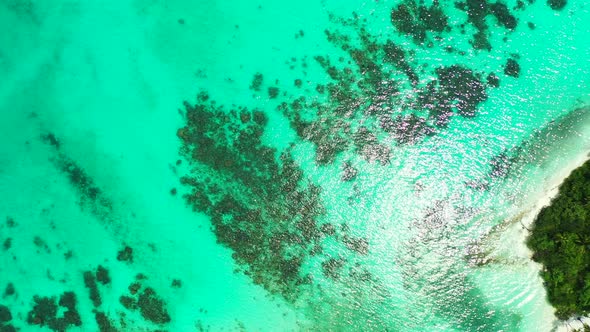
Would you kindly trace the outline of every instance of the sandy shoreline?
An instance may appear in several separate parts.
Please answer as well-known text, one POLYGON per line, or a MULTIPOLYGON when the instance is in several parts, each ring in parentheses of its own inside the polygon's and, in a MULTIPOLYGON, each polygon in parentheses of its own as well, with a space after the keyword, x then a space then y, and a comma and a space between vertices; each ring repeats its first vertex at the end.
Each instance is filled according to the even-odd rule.
MULTIPOLYGON (((551 202, 559 193, 559 187, 572 171, 585 163, 588 159, 588 153, 585 152, 570 159, 565 166, 559 168, 551 177, 546 179, 542 184, 541 189, 526 202, 518 214, 494 241, 495 247, 490 256, 509 258, 512 261, 524 262, 527 269, 533 269, 538 277, 538 284, 542 287, 542 280, 539 275, 542 266, 531 260, 532 252, 526 245, 526 240, 529 235, 529 230, 532 226, 536 217, 543 207, 548 206, 551 202)), ((582 323, 577 320, 571 320, 566 322, 558 321, 554 314, 554 308, 546 301, 546 309, 543 310, 543 316, 548 318, 547 324, 551 320, 550 324, 554 326, 554 331, 570 331, 574 328, 578 328, 582 327, 582 323)), ((590 319, 586 318, 585 321, 590 323, 590 319)), ((544 286, 543 293, 545 293, 544 286)))

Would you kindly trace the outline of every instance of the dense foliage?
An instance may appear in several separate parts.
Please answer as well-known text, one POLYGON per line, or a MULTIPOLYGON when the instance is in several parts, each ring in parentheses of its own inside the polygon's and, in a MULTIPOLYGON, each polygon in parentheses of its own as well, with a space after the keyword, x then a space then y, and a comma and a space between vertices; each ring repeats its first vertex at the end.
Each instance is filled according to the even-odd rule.
POLYGON ((590 161, 587 161, 584 165, 573 171, 560 187, 558 196, 552 201, 551 205, 542 209, 535 222, 528 241, 528 246, 534 251, 533 260, 544 265, 541 274, 547 290, 549 302, 556 308, 556 315, 561 319, 566 319, 576 315, 585 315, 590 313, 590 255, 586 252, 590 252, 590 161))

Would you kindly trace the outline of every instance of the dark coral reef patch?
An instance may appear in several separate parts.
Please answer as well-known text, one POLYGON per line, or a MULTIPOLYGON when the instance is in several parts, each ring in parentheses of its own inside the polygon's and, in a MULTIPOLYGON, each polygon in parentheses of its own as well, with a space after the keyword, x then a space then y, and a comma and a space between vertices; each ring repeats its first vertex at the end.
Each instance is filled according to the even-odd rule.
POLYGON ((562 10, 567 4, 567 0, 548 0, 547 2, 550 7, 554 10, 562 10))
MULTIPOLYGON (((330 237, 340 243, 343 249, 363 255, 369 252, 369 241, 345 236, 345 232, 323 232, 327 225, 323 220, 326 214, 321 197, 321 188, 305 177, 303 172, 292 156, 289 148, 280 152, 264 143, 262 138, 268 120, 263 112, 244 108, 236 109, 225 109, 208 100, 202 93, 194 105, 185 102, 186 125, 176 132, 182 143, 181 152, 191 166, 190 173, 180 179, 189 190, 184 196, 187 203, 196 211, 204 212, 211 217, 212 228, 219 242, 233 250, 233 257, 245 273, 272 293, 282 295, 285 299, 294 300, 298 297, 301 285, 309 284, 314 278, 303 270, 303 265, 314 257, 321 260, 322 245, 325 238, 330 237)), ((365 143, 368 152, 378 144, 372 141, 365 143)), ((347 178, 351 180, 353 171, 349 168, 347 178)))
POLYGON ((119 301, 123 307, 130 311, 138 311, 145 320, 155 324, 165 324, 170 323, 171 318, 168 312, 166 303, 156 292, 154 288, 144 286, 142 277, 139 281, 134 282, 128 286, 129 295, 123 295, 119 297, 119 301))
POLYGON ((412 53, 390 40, 382 40, 370 34, 358 19, 340 21, 343 27, 353 31, 352 35, 335 30, 326 32, 328 41, 345 52, 350 60, 347 65, 336 63, 328 56, 313 57, 330 79, 328 83, 320 85, 325 98, 309 98, 305 96, 294 96, 280 103, 278 107, 289 121, 292 127, 301 139, 313 143, 316 147, 316 162, 320 165, 326 165, 335 161, 339 154, 346 151, 356 152, 368 161, 387 165, 391 156, 390 141, 400 144, 413 144, 433 135, 448 125, 454 115, 474 117, 481 103, 487 100, 487 85, 483 83, 482 74, 464 65, 459 64, 432 68, 435 79, 421 79, 417 72, 421 64, 412 61, 412 53), (404 93, 404 89, 414 89, 416 93, 404 93), (361 122, 368 125, 358 126, 361 122))
POLYGON ((183 196, 195 210, 205 212, 210 215, 218 241, 234 250, 234 257, 238 263, 248 267, 248 273, 255 282, 286 296, 292 294, 291 288, 305 280, 301 268, 304 257, 324 236, 319 231, 319 217, 325 213, 320 198, 320 188, 305 179, 302 172, 287 150, 277 157, 275 149, 263 144, 261 139, 267 120, 263 112, 243 109, 226 111, 211 104, 201 95, 197 104, 193 105, 186 103, 186 125, 177 132, 183 144, 182 152, 194 168, 191 174, 180 179, 191 191, 183 196))
POLYGON ((53 331, 65 331, 71 326, 82 326, 81 318, 76 308, 77 300, 75 294, 72 292, 64 292, 60 297, 58 302, 57 297, 47 297, 35 296, 33 299, 34 304, 27 316, 27 323, 30 325, 46 326, 53 331))
POLYGON ((436 0, 431 6, 426 6, 421 2, 419 4, 414 1, 406 1, 393 8, 391 12, 391 20, 396 29, 401 33, 412 36, 413 40, 418 43, 424 43, 427 38, 427 32, 433 32, 440 33, 448 29, 448 17, 436 0))
MULTIPOLYGON (((524 3, 513 10, 501 1, 471 0, 456 3, 454 8, 435 0, 427 4, 413 0, 403 0, 392 7, 390 19, 397 35, 371 33, 366 21, 356 14, 349 19, 330 16, 334 24, 324 32, 328 42, 337 49, 332 54, 320 54, 287 61, 291 69, 315 67, 325 78, 315 82, 304 70, 283 86, 266 74, 257 73, 245 85, 255 97, 265 99, 267 109, 257 109, 219 103, 210 99, 207 92, 200 93, 194 103, 184 102, 184 124, 176 132, 181 144, 182 165, 185 169, 177 195, 181 195, 192 209, 210 216, 213 231, 219 243, 231 249, 239 270, 273 294, 279 294, 289 301, 295 301, 304 290, 324 282, 332 285, 350 282, 367 283, 376 288, 379 283, 362 264, 363 257, 371 254, 370 239, 350 234, 348 226, 332 221, 324 206, 322 189, 306 176, 293 152, 300 147, 313 147, 312 156, 316 166, 328 170, 331 164, 341 165, 338 176, 342 182, 362 181, 356 166, 362 164, 371 167, 388 167, 397 147, 419 143, 443 131, 457 119, 468 120, 476 116, 488 98, 488 88, 500 88, 500 78, 494 73, 478 71, 459 45, 445 45, 445 35, 459 28, 466 32, 472 27, 473 35, 467 37, 477 54, 483 50, 492 51, 492 29, 487 25, 494 21, 499 31, 508 34, 517 29, 520 20, 516 13, 524 10, 524 3), (280 150, 265 141, 264 135, 268 122, 267 115, 275 110, 282 121, 286 121, 296 136, 288 148, 280 150), (433 65, 416 56, 419 51, 453 53, 453 62, 433 65), (468 20, 458 26, 450 19, 452 11, 464 11, 468 20)), ((492 176, 505 177, 509 168, 503 158, 491 162, 492 176)), ((506 75, 517 77, 521 70, 509 60, 506 75)), ((121 302, 126 308, 137 308, 137 299, 122 297, 121 302)), ((135 286, 132 291, 140 295, 140 286, 135 286)), ((484 182, 472 186, 484 188, 484 182)))
POLYGON ((471 24, 476 30, 470 42, 473 48, 477 50, 483 50, 492 51, 492 45, 490 41, 490 29, 487 23, 487 17, 490 16, 494 17, 499 26, 503 27, 509 31, 515 30, 518 24, 518 19, 510 11, 506 4, 499 2, 492 3, 485 0, 467 0, 454 3, 456 8, 467 13, 468 17, 467 23, 471 24))
POLYGON ((61 144, 54 134, 48 134, 41 137, 44 142, 53 147, 56 153, 51 159, 56 168, 66 176, 70 184, 77 192, 79 199, 79 204, 82 209, 87 209, 98 218, 105 222, 109 220, 113 210, 113 205, 111 200, 105 196, 103 192, 98 186, 93 179, 80 164, 61 151, 61 144))

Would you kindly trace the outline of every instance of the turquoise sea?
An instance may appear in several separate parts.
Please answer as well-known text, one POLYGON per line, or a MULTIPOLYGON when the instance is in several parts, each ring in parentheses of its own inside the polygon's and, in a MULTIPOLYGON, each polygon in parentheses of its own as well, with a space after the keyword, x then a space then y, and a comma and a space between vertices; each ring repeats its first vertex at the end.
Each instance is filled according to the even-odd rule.
POLYGON ((538 273, 541 267, 530 260, 524 241, 534 215, 569 171, 586 160, 590 145, 590 2, 579 0, 356 1, 196 0, 86 0, 0 0, 0 134, 0 331, 546 331, 569 328, 555 319, 538 273))

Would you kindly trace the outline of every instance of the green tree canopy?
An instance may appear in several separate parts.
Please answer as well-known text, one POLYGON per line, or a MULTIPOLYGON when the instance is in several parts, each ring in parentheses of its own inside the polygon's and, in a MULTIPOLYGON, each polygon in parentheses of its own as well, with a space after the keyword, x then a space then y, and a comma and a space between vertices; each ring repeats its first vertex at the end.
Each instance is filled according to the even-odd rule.
POLYGON ((566 319, 576 315, 586 315, 590 313, 590 255, 586 252, 590 251, 590 186, 590 161, 587 161, 584 165, 573 171, 559 188, 559 192, 550 205, 541 210, 536 219, 527 242, 528 246, 533 252, 533 260, 543 265, 542 277, 548 294, 548 300, 556 309, 556 315, 561 319, 566 319))

